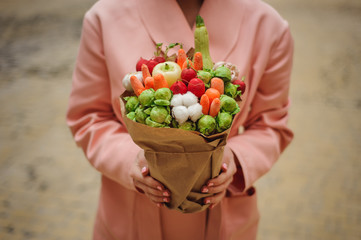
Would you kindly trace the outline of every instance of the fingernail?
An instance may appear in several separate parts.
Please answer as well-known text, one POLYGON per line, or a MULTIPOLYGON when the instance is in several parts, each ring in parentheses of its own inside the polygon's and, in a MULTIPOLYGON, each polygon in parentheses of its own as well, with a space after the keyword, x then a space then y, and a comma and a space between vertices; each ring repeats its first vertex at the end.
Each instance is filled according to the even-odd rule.
POLYGON ((163 205, 159 203, 155 204, 158 206, 156 207, 160 207, 159 208, 163 205))
POLYGON ((142 173, 145 173, 147 170, 146 166, 145 168, 144 166, 141 170, 142 173))
POLYGON ((209 187, 214 186, 214 183, 212 182, 210 182, 206 185, 209 187))
POLYGON ((209 204, 210 202, 210 200, 208 198, 205 202, 205 204, 209 204))
POLYGON ((228 167, 226 163, 224 163, 222 164, 223 168, 227 170, 228 167))
POLYGON ((157 186, 157 189, 161 191, 163 190, 161 186, 157 186))
POLYGON ((168 198, 169 194, 168 192, 167 192, 163 192, 163 196, 167 196, 168 198))
POLYGON ((169 199, 165 198, 163 198, 164 203, 165 202, 169 202, 169 199))
POLYGON ((209 191, 207 187, 203 187, 202 191, 203 193, 207 193, 209 191))

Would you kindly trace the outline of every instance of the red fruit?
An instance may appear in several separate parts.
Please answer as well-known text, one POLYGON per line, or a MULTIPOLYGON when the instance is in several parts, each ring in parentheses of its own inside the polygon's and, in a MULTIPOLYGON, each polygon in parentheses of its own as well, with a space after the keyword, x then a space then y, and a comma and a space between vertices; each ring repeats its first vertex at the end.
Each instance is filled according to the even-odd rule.
POLYGON ((152 74, 153 70, 153 69, 158 63, 158 62, 152 59, 148 61, 148 64, 146 64, 148 67, 151 74, 152 74))
POLYGON ((195 95, 199 98, 205 93, 205 85, 203 81, 201 79, 197 78, 194 78, 190 80, 188 86, 188 91, 192 92, 195 95))
POLYGON ((236 89, 239 91, 241 91, 242 95, 245 91, 246 89, 246 83, 245 85, 244 81, 238 80, 239 79, 235 80, 231 83, 233 84, 236 85, 238 85, 240 86, 236 89))
POLYGON ((184 82, 187 86, 191 79, 196 78, 197 74, 197 73, 194 69, 190 68, 186 68, 182 70, 181 74, 181 78, 183 82, 184 82))
POLYGON ((173 93, 174 94, 185 94, 187 91, 187 86, 181 81, 176 81, 170 88, 170 89, 173 93))
POLYGON ((144 64, 148 65, 148 63, 149 61, 141 57, 138 61, 136 65, 136 71, 141 71, 141 67, 143 63, 144 64))
POLYGON ((165 62, 165 58, 160 56, 156 57, 151 60, 157 61, 155 62, 161 63, 165 62))

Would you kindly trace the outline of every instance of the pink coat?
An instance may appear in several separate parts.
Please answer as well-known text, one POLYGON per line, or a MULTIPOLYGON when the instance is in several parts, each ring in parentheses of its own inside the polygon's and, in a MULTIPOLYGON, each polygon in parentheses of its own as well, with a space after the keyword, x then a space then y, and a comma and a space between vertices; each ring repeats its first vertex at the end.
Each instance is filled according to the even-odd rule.
POLYGON ((126 73, 135 71, 135 64, 140 57, 150 58, 155 50, 155 43, 164 43, 183 42, 185 50, 193 46, 193 29, 188 24, 176 0, 100 0, 85 15, 79 53, 73 78, 73 82, 67 117, 67 121, 78 145, 82 147, 89 162, 102 174, 102 185, 98 211, 94 231, 94 239, 255 239, 259 216, 253 185, 255 181, 268 172, 294 135, 286 126, 289 106, 288 92, 292 64, 293 42, 287 22, 282 19, 274 9, 259 0, 205 0, 200 12, 208 29, 210 40, 210 51, 213 61, 226 61, 238 65, 241 74, 246 76, 247 91, 240 106, 242 112, 236 116, 228 141, 228 145, 236 155, 240 166, 225 198, 214 209, 195 214, 183 214, 164 208, 158 208, 143 195, 136 191, 128 171, 139 150, 130 137, 123 123, 120 111, 118 98, 124 90, 121 80, 126 73))

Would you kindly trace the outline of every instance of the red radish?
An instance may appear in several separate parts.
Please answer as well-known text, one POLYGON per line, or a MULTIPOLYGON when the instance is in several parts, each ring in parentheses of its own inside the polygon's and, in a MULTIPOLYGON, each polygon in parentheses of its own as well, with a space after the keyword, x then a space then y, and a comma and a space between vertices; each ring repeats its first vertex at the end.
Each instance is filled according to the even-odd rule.
POLYGON ((181 74, 181 78, 183 82, 187 85, 188 85, 189 81, 194 78, 196 78, 197 74, 197 73, 194 69, 190 68, 186 68, 182 70, 181 74))
POLYGON ((141 57, 138 61, 136 65, 136 71, 141 71, 141 68, 142 64, 148 65, 148 63, 149 61, 141 57))
POLYGON ((239 91, 241 91, 242 95, 244 93, 246 89, 246 85, 245 82, 237 79, 238 80, 235 80, 231 83, 235 85, 239 85, 240 86, 236 89, 239 91))
POLYGON ((185 94, 187 91, 187 86, 181 81, 176 81, 170 88, 170 89, 173 93, 174 94, 185 94))
POLYGON ((193 94, 199 98, 205 93, 205 85, 203 81, 201 79, 197 78, 194 78, 190 80, 188 86, 188 91, 192 92, 193 94))

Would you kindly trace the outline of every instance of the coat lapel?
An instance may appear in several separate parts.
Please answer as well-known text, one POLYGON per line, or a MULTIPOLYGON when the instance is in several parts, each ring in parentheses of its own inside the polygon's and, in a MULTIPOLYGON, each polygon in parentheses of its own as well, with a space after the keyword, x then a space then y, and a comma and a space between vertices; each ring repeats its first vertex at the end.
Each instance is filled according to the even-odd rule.
MULTIPOLYGON (((156 43, 161 43, 166 44, 178 42, 183 43, 185 51, 194 46, 194 31, 195 27, 191 28, 186 19, 176 0, 157 0, 153 1, 145 0, 137 0, 138 9, 143 23, 152 39, 156 43)), ((237 41, 239 35, 239 31, 243 16, 242 11, 243 9, 239 6, 243 0, 205 0, 200 10, 200 14, 204 19, 209 35, 211 57, 214 62, 221 61, 225 61, 228 57, 237 41)))
POLYGON ((183 43, 184 49, 187 50, 194 45, 193 42, 193 33, 185 17, 176 0, 156 0, 152 1, 146 0, 137 0, 138 9, 141 16, 142 21, 150 36, 155 43, 162 43, 167 46, 170 43, 183 43))

